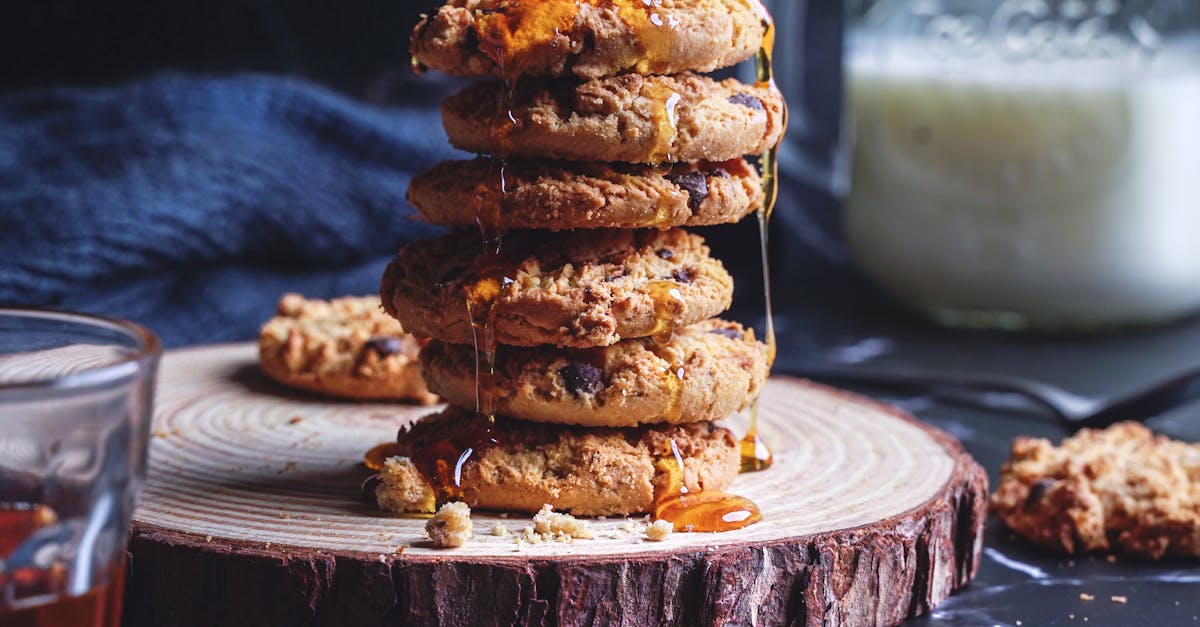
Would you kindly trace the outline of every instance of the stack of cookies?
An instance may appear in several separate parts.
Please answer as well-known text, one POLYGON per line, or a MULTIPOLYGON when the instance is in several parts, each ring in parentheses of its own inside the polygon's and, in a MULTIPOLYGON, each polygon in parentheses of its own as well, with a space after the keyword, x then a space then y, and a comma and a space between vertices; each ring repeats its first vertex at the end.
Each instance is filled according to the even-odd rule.
POLYGON ((693 495, 725 489, 738 474, 740 453, 733 433, 713 423, 753 403, 768 372, 767 351, 748 328, 715 318, 732 303, 733 281, 700 236, 678 228, 736 222, 763 206, 761 177, 743 157, 775 147, 784 127, 784 104, 774 88, 696 75, 743 61, 757 53, 769 28, 758 0, 452 0, 418 24, 411 43, 415 62, 452 74, 493 77, 449 98, 442 107, 446 131, 455 147, 482 155, 474 160, 439 164, 413 180, 408 197, 427 222, 452 228, 450 235, 405 247, 387 269, 380 288, 384 307, 410 332, 431 338, 419 356, 425 381, 450 407, 415 424, 398 437, 399 457, 388 461, 377 496, 391 510, 425 509, 431 500, 461 500, 481 508, 536 512, 545 504, 577 514, 609 516, 653 511, 673 489, 693 495))

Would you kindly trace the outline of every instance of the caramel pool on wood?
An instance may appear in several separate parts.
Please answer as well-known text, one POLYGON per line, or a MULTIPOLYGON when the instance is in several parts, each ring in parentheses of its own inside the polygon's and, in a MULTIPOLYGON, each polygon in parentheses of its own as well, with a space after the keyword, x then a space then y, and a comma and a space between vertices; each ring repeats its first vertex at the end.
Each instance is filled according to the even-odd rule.
POLYGON ((698 532, 719 532, 735 530, 760 521, 762 517, 759 507, 747 498, 714 490, 689 491, 684 482, 684 462, 676 443, 671 440, 672 457, 661 460, 655 465, 658 470, 666 474, 667 482, 655 499, 654 518, 672 522, 675 531, 698 532))

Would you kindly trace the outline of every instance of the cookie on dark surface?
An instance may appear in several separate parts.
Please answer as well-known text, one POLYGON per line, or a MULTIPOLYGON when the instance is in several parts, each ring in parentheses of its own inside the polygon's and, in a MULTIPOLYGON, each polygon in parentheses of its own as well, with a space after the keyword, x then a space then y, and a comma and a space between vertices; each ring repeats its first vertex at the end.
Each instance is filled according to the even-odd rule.
POLYGON ((286 294, 280 300, 276 316, 263 325, 259 337, 260 366, 265 373, 283 385, 337 397, 366 400, 396 400, 430 404, 437 402, 437 397, 428 391, 420 375, 417 359, 419 344, 397 321, 384 313, 377 296, 347 297, 331 300, 307 300, 297 294, 286 294))
POLYGON ((501 96, 502 83, 493 82, 471 85, 442 104, 443 123, 451 143, 460 150, 493 156, 611 162, 652 163, 708 160, 724 161, 762 152, 777 144, 785 125, 785 107, 780 93, 772 87, 743 84, 733 79, 718 82, 700 75, 648 76, 629 74, 577 83, 563 81, 518 83, 510 100, 501 96))
POLYGON ((386 270, 380 290, 385 308, 410 332, 457 344, 474 344, 475 338, 468 309, 468 293, 479 293, 491 283, 491 316, 478 310, 475 320, 486 325, 498 344, 517 346, 551 345, 580 348, 608 346, 620 340, 666 333, 717 315, 729 307, 732 297, 732 279, 720 262, 710 257, 702 237, 677 229, 664 231, 595 229, 556 233, 540 231, 514 231, 503 235, 500 261, 484 253, 479 230, 468 230, 404 247, 386 270))
POLYGON ((636 0, 547 0, 525 4, 500 0, 451 0, 417 24, 409 46, 415 60, 429 68, 460 76, 576 76, 582 78, 595 78, 630 72, 645 74, 673 74, 689 70, 707 72, 749 59, 762 45, 765 29, 763 22, 765 10, 757 0, 675 0, 653 3, 636 0))
MULTIPOLYGON (((650 338, 624 340, 604 348, 560 350, 549 347, 524 348, 502 347, 497 351, 493 384, 497 412, 525 420, 587 426, 630 427, 644 424, 693 422, 719 420, 744 408, 756 398, 767 373, 766 347, 755 339, 753 331, 731 322, 711 319, 680 329, 663 345, 650 338)), ((453 405, 473 408, 476 390, 476 357, 472 346, 430 342, 421 353, 422 374, 432 389, 453 405)))
POLYGON ((992 510, 1016 533, 1040 545, 1066 553, 1109 551, 1154 559, 1166 556, 1200 556, 1200 444, 1187 444, 1156 435, 1138 423, 1126 422, 1101 430, 1083 430, 1056 446, 1046 439, 1021 437, 1014 440, 1011 458, 1003 466, 999 484, 991 500, 992 510))
POLYGON ((472 227, 480 225, 493 230, 526 229, 566 230, 584 228, 664 228, 734 223, 761 207, 763 198, 762 183, 757 171, 743 159, 720 162, 694 162, 660 166, 596 163, 572 163, 514 160, 502 164, 487 158, 442 163, 412 179, 407 197, 428 223, 454 227, 472 227))
MULTIPOLYGON (((674 464, 673 441, 684 464, 684 482, 690 491, 724 489, 737 477, 740 455, 737 441, 729 430, 706 422, 627 429, 596 428, 582 429, 497 417, 493 430, 498 443, 477 448, 461 467, 461 499, 473 508, 513 511, 537 512, 546 504, 577 515, 624 515, 651 511, 657 492, 667 487, 669 473, 660 464, 674 464)), ((429 460, 421 457, 463 433, 478 429, 482 418, 468 411, 452 407, 422 419, 398 435, 399 453, 417 463, 395 462, 385 465, 376 496, 381 505, 399 513, 431 505, 430 493, 412 482, 425 480, 416 469, 429 460)), ((451 445, 446 451, 457 461, 459 451, 451 445)))

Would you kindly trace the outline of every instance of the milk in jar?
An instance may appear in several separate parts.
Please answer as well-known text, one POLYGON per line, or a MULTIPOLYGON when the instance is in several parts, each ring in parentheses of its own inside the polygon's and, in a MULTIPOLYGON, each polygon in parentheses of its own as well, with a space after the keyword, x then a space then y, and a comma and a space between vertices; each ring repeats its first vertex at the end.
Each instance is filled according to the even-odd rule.
POLYGON ((846 237, 859 268, 898 299, 949 324, 1047 328, 1096 328, 1163 321, 1200 310, 1200 37, 1178 40, 1137 58, 1028 59, 1019 63, 988 53, 950 64, 923 50, 893 44, 886 55, 849 44, 846 60, 848 109, 852 138, 852 183, 845 210, 846 237))

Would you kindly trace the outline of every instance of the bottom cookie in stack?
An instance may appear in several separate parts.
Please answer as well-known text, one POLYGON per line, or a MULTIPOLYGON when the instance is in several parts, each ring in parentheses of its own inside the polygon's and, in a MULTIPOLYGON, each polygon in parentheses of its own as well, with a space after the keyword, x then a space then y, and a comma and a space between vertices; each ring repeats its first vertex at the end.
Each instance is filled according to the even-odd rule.
POLYGON ((580 515, 660 514, 679 496, 721 495, 739 473, 740 453, 738 441, 728 429, 712 423, 752 403, 766 377, 766 349, 750 331, 734 323, 713 319, 682 328, 661 345, 648 338, 622 340, 613 346, 571 350, 499 347, 493 382, 498 412, 520 418, 496 417, 494 421, 458 406, 474 403, 474 351, 468 346, 431 342, 420 357, 432 388, 452 403, 446 411, 426 417, 400 433, 394 457, 385 462, 375 494, 382 509, 398 512, 429 511, 435 501, 461 500, 476 508, 536 512, 545 505, 580 515), (664 377, 677 383, 663 386, 664 377))
POLYGON ((682 482, 689 492, 721 490, 729 486, 737 475, 740 456, 736 437, 727 429, 708 422, 628 428, 582 427, 542 423, 497 417, 494 423, 474 412, 452 407, 422 419, 398 436, 398 456, 385 463, 375 495, 382 509, 399 512, 428 512, 437 492, 442 492, 442 500, 461 500, 476 508, 534 513, 549 503, 554 509, 580 515, 623 515, 650 512, 666 490, 670 490, 675 464, 683 464, 682 482), (465 461, 457 463, 469 449, 473 450, 465 461))

